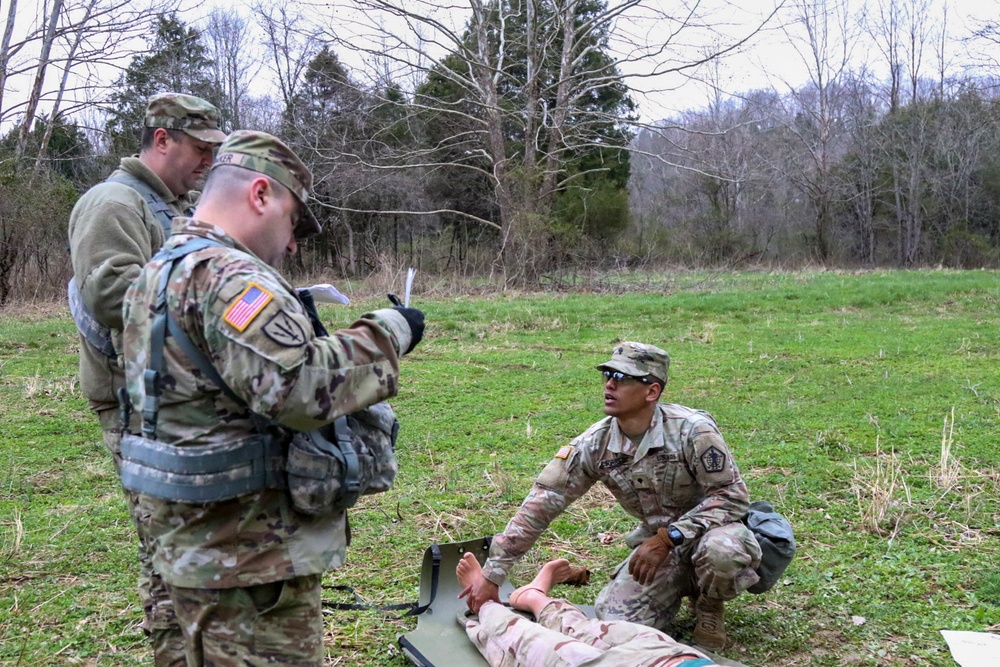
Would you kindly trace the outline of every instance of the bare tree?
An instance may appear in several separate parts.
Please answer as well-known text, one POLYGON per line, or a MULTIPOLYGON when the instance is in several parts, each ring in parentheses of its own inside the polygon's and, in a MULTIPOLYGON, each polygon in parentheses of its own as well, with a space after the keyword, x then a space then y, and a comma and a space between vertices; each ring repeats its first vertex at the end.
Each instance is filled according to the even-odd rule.
POLYGON ((254 17, 265 34, 265 43, 271 63, 271 72, 276 78, 282 101, 286 108, 292 105, 302 79, 310 60, 319 50, 321 45, 316 31, 300 13, 290 10, 288 5, 277 5, 262 1, 253 6, 254 17))
POLYGON ((45 13, 36 17, 35 24, 20 41, 13 41, 17 2, 10 4, 0 55, 0 121, 17 115, 18 155, 25 153, 32 128, 40 121, 46 124, 40 152, 36 159, 37 166, 45 159, 45 147, 51 134, 50 121, 99 102, 106 89, 105 76, 139 48, 137 39, 146 29, 150 17, 173 6, 175 0, 55 0, 42 6, 45 13), (5 106, 3 102, 14 80, 30 75, 27 98, 5 106), (29 59, 18 54, 36 52, 38 57, 29 59))
MULTIPOLYGON (((61 105, 67 90, 72 70, 87 34, 83 27, 89 25, 100 0, 86 0, 83 6, 84 13, 78 25, 80 29, 76 30, 66 30, 63 34, 67 36, 69 43, 61 79, 57 89, 48 118, 51 121, 59 118, 61 111, 61 105)), ((48 145, 51 138, 54 126, 53 122, 48 122, 37 152, 35 164, 35 171, 39 171, 47 155, 48 145)), ((23 153, 23 145, 20 148, 23 153)))
POLYGON ((53 0, 42 36, 40 52, 31 89, 19 131, 19 138, 17 148, 17 156, 22 157, 38 106, 53 43, 56 37, 56 31, 60 14, 63 4, 63 0, 53 0))
POLYGON ((905 43, 910 91, 910 101, 915 103, 918 99, 924 61, 924 51, 931 37, 931 24, 929 20, 931 5, 930 0, 906 0, 904 7, 905 43))
POLYGON ((852 50, 856 37, 848 0, 796 0, 793 5, 797 21, 793 28, 785 28, 790 42, 806 67, 808 84, 800 87, 790 86, 790 97, 797 120, 789 126, 789 132, 797 139, 797 148, 790 151, 787 175, 808 198, 812 205, 813 221, 812 242, 816 258, 824 262, 830 259, 834 248, 833 231, 833 217, 838 193, 833 169, 843 154, 845 136, 841 129, 842 83, 852 60, 852 50))
POLYGON ((607 159, 582 169, 566 169, 575 155, 611 149, 609 128, 625 137, 634 121, 630 105, 602 109, 592 101, 611 90, 628 91, 620 64, 644 65, 647 77, 696 66, 703 58, 673 60, 686 32, 700 29, 699 5, 673 7, 668 11, 637 0, 586 3, 581 0, 470 0, 460 7, 427 0, 353 0, 326 28, 328 38, 358 55, 360 61, 390 62, 395 79, 432 81, 453 93, 446 103, 418 95, 409 105, 412 112, 433 116, 436 126, 452 128, 440 141, 451 147, 448 164, 441 163, 441 143, 398 152, 380 168, 406 169, 427 173, 446 167, 489 181, 496 218, 456 208, 434 210, 434 215, 460 216, 500 231, 496 268, 508 282, 531 278, 552 250, 543 230, 555 197, 577 187, 586 187, 587 179, 613 168, 607 159), (620 58, 606 58, 613 38, 620 58))
POLYGON ((232 128, 246 127, 244 106, 249 93, 249 81, 261 71, 262 65, 251 51, 252 37, 249 23, 234 8, 222 9, 216 8, 210 13, 204 31, 210 56, 212 73, 220 99, 220 115, 225 125, 232 128))
POLYGON ((8 12, 0 45, 0 118, 3 118, 3 100, 9 74, 9 68, 12 59, 25 42, 16 45, 12 45, 12 40, 17 12, 18 0, 9 0, 8 12))
POLYGON ((901 51, 902 29, 902 0, 879 0, 868 6, 862 20, 877 49, 881 52, 887 67, 889 80, 888 91, 888 104, 890 113, 894 113, 899 109, 904 65, 901 51))

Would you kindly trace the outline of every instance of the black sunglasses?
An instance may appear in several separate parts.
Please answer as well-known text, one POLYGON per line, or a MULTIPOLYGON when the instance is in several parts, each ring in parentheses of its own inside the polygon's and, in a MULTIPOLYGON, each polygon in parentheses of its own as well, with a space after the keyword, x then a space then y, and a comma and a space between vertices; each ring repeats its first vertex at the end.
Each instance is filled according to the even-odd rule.
POLYGON ((615 371, 603 370, 602 374, 605 380, 612 379, 617 383, 625 381, 632 381, 641 382, 645 384, 653 384, 655 382, 645 377, 634 376, 622 373, 623 372, 615 371))

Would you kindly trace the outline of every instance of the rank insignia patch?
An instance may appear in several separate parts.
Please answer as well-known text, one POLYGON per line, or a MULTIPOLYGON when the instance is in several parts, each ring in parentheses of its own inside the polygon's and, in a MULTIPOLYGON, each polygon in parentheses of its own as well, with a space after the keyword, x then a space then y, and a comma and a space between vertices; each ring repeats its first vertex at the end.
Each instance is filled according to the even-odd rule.
POLYGON ((555 458, 563 459, 567 459, 573 451, 573 447, 569 445, 566 445, 561 447, 555 455, 555 458))
POLYGON ((243 293, 229 306, 222 319, 241 333, 267 305, 273 298, 272 294, 255 283, 251 283, 243 293))
POLYGON ((702 454, 700 458, 704 469, 708 473, 715 473, 724 471, 726 462, 726 455, 720 450, 714 446, 712 446, 702 454))
POLYGON ((284 347, 298 347, 304 345, 306 341, 306 337, 302 326, 286 313, 282 310, 272 317, 264 326, 262 330, 265 335, 273 341, 284 347))

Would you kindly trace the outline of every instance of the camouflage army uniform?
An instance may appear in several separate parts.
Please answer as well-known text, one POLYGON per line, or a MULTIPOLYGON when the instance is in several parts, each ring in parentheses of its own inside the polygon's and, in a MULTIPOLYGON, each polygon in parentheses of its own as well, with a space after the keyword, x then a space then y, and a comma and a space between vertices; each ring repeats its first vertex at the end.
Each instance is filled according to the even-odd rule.
POLYGON ((625 539, 633 550, 663 527, 673 525, 685 535, 684 545, 674 549, 649 585, 642 586, 628 573, 628 558, 616 569, 613 580, 601 591, 595 604, 598 618, 628 620, 667 631, 684 596, 704 594, 723 600, 731 599, 759 580, 754 568, 759 564, 760 550, 751 532, 740 521, 749 504, 746 487, 712 416, 680 405, 658 404, 648 430, 637 447, 624 435, 613 417, 604 418, 559 451, 538 477, 524 503, 502 533, 495 537, 483 573, 487 579, 500 585, 512 567, 535 542, 540 534, 562 511, 598 481, 607 486, 625 511, 641 522, 625 539))
MULTIPOLYGON (((138 276, 141 268, 163 244, 166 236, 163 226, 140 192, 127 184, 114 180, 128 175, 148 185, 177 216, 192 209, 196 192, 178 196, 137 156, 122 158, 119 168, 106 180, 89 189, 76 203, 71 214, 68 233, 74 277, 84 304, 98 323, 110 329, 114 350, 121 352, 122 304, 125 292, 138 276)), ((79 372, 81 390, 100 421, 105 446, 112 454, 116 471, 120 466, 121 429, 119 423, 117 391, 125 386, 124 365, 120 354, 113 359, 92 346, 81 334, 79 372)), ((139 596, 145 614, 144 629, 152 635, 157 665, 183 665, 183 648, 170 600, 151 564, 151 546, 140 527, 138 553, 140 567, 139 596)), ((165 92, 150 99, 144 124, 148 127, 163 127, 183 131, 209 143, 220 143, 226 135, 218 130, 218 115, 214 106, 199 98, 165 92)), ((148 509, 141 506, 137 495, 125 492, 130 513, 138 529, 148 509)))
POLYGON ((716 664, 691 647, 680 644, 664 633, 646 626, 622 621, 606 621, 591 619, 575 606, 564 600, 553 600, 540 611, 537 623, 496 603, 486 603, 480 610, 478 620, 466 623, 466 633, 492 667, 573 667, 586 665, 597 667, 708 667, 716 664))
MULTIPOLYGON (((396 394, 399 356, 410 347, 412 332, 403 315, 388 309, 369 314, 331 336, 317 337, 296 292, 276 271, 219 228, 194 219, 179 218, 164 250, 201 236, 222 244, 193 251, 177 263, 167 287, 166 304, 194 346, 201 350, 224 381, 247 405, 240 405, 202 373, 171 336, 165 340, 156 440, 179 448, 238 442, 258 433, 251 412, 271 420, 277 437, 290 440, 292 430, 307 431, 396 394)), ((152 507, 148 529, 156 541, 153 564, 165 581, 186 634, 189 665, 321 664, 323 657, 320 579, 323 572, 343 563, 347 542, 345 514, 310 516, 295 511, 286 489, 266 489, 229 500, 202 504, 189 504, 143 497, 152 507)), ((124 334, 127 382, 133 405, 141 406, 146 395, 142 376, 149 363, 153 305, 165 261, 154 257, 125 295, 124 334)), ((220 149, 217 163, 259 170, 271 168, 274 157, 225 153, 238 131, 220 149)), ((311 216, 302 215, 299 226, 316 224, 311 216)), ((296 187, 292 192, 301 198, 306 195, 296 187)))

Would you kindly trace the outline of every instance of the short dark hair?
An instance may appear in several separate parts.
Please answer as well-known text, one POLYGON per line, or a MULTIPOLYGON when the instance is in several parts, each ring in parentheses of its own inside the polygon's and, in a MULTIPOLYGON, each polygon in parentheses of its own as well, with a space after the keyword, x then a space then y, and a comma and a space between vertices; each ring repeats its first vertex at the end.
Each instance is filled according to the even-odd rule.
POLYGON ((234 165, 221 164, 213 167, 209 172, 201 193, 203 199, 214 194, 216 190, 222 190, 247 184, 257 178, 266 178, 272 189, 278 192, 283 192, 294 198, 294 194, 286 187, 270 176, 234 165))
MULTIPOLYGON (((161 128, 144 126, 141 138, 140 151, 146 150, 152 147, 155 133, 156 130, 161 128)), ((183 130, 168 128, 162 128, 166 131, 172 140, 176 142, 180 142, 185 134, 183 130)))

